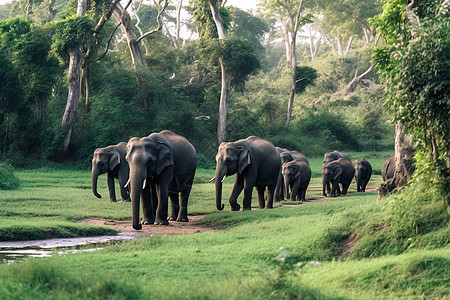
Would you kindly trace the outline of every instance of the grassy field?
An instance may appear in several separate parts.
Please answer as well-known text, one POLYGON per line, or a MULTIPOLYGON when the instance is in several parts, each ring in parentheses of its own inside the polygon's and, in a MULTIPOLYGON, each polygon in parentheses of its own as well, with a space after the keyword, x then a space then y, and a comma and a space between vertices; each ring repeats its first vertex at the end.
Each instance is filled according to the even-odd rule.
MULTIPOLYGON (((228 204, 222 213, 215 209, 214 184, 208 183, 214 170, 198 170, 189 205, 189 214, 204 214, 203 224, 221 229, 215 232, 178 236, 154 236, 108 246, 102 251, 28 260, 24 262, 0 266, 0 299, 245 299, 450 299, 450 252, 448 246, 435 249, 418 249, 414 247, 397 255, 388 255, 359 259, 353 258, 352 251, 363 243, 354 238, 355 230, 372 220, 383 219, 385 215, 383 202, 377 203, 377 192, 356 193, 354 182, 347 196, 282 208, 278 202, 273 210, 256 210, 230 213, 228 204)), ((38 169, 15 172, 21 181, 20 190, 4 191, 0 194, 0 240, 6 240, 89 235, 111 233, 109 229, 85 225, 77 221, 90 216, 119 220, 131 220, 131 203, 110 203, 106 196, 97 200, 91 192, 89 171, 38 169)), ((381 182, 380 169, 386 154, 350 153, 353 159, 364 157, 372 163, 374 170, 370 186, 375 187, 381 182)), ((314 176, 306 197, 312 199, 321 198, 321 184, 320 171, 322 158, 312 158, 310 163, 314 176)), ((224 204, 234 181, 230 177, 224 186, 224 204)), ((106 181, 101 176, 99 190, 102 195, 107 196, 106 181)), ((256 195, 251 205, 257 206, 256 195)))

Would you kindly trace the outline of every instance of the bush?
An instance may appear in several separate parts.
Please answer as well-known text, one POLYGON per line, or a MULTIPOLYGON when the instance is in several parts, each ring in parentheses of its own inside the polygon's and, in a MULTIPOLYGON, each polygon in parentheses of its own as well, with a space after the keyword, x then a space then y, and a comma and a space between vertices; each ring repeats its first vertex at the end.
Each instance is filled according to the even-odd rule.
POLYGON ((0 190, 13 190, 18 188, 20 184, 20 182, 18 178, 14 175, 14 170, 12 166, 5 163, 0 163, 0 190))

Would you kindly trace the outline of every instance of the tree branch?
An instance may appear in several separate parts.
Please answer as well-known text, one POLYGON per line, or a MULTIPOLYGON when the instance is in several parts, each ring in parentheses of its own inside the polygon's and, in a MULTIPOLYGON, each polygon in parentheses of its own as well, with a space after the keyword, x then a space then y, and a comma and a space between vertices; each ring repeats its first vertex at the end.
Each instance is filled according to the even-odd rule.
POLYGON ((157 5, 158 9, 158 14, 156 18, 157 19, 158 27, 142 35, 138 38, 136 39, 136 43, 138 43, 143 39, 152 34, 161 30, 162 28, 161 15, 169 4, 169 2, 170 1, 166 0, 164 2, 163 8, 161 10, 159 5, 157 5))

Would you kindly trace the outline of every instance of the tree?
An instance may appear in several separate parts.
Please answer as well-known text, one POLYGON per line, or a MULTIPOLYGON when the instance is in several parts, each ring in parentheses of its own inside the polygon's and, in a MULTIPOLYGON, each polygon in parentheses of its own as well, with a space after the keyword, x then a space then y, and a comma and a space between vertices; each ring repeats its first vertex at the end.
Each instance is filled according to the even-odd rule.
POLYGON ((372 21, 383 35, 386 41, 386 45, 375 50, 374 57, 383 78, 386 82, 389 97, 387 103, 394 113, 397 122, 396 133, 396 168, 393 180, 382 186, 382 191, 388 192, 393 188, 403 185, 409 176, 408 161, 412 161, 411 153, 407 153, 411 146, 412 137, 418 142, 421 149, 430 157, 437 175, 442 184, 442 193, 447 210, 450 198, 450 123, 448 119, 450 112, 450 75, 448 71, 450 67, 450 1, 426 1, 406 3, 400 0, 386 0, 383 13, 375 17, 372 21), (407 129, 413 136, 403 134, 407 129))
POLYGON ((286 126, 289 126, 291 119, 294 99, 296 92, 296 85, 297 79, 296 74, 297 60, 296 47, 298 30, 304 25, 312 22, 312 15, 308 14, 305 14, 304 1, 300 0, 291 2, 290 0, 278 1, 266 0, 261 2, 261 6, 265 8, 268 14, 274 14, 283 25, 286 47, 287 59, 291 64, 291 88, 286 119, 286 126))

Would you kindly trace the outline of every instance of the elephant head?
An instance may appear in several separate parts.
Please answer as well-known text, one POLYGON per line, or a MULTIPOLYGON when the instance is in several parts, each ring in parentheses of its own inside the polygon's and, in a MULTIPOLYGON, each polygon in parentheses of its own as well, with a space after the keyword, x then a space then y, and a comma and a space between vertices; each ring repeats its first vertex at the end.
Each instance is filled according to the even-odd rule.
POLYGON ((332 182, 332 186, 330 194, 332 197, 337 189, 339 194, 339 186, 338 188, 339 178, 343 171, 343 169, 340 164, 339 164, 334 161, 331 162, 323 165, 322 169, 323 185, 323 195, 326 196, 326 189, 327 183, 332 182))
POLYGON ((92 182, 92 189, 93 193, 96 197, 101 198, 101 195, 97 191, 97 186, 98 176, 112 170, 118 166, 121 162, 120 154, 116 148, 110 147, 106 147, 104 148, 99 148, 94 151, 92 162, 92 170, 91 174, 92 182))
POLYGON ((325 153, 324 156, 324 161, 323 163, 325 164, 335 160, 337 160, 340 158, 349 159, 347 160, 351 161, 350 157, 346 154, 342 152, 337 151, 335 150, 336 151, 325 153))
POLYGON ((216 157, 215 183, 216 185, 216 206, 218 210, 223 210, 224 206, 221 201, 222 195, 222 184, 226 177, 237 173, 241 174, 245 169, 251 162, 250 151, 245 147, 232 142, 223 142, 219 147, 216 157))
POLYGON ((285 198, 287 199, 291 198, 291 200, 295 200, 297 193, 298 192, 301 180, 301 169, 299 165, 291 162, 287 162, 289 163, 284 163, 282 166, 282 173, 284 181, 285 187, 285 198), (292 195, 290 195, 289 187, 293 182, 292 191, 292 195))
POLYGON ((130 194, 132 205, 132 225, 134 229, 138 230, 142 228, 142 226, 139 222, 139 209, 141 193, 142 189, 146 188, 147 179, 161 174, 165 168, 174 164, 171 150, 168 144, 145 137, 140 139, 135 137, 130 140, 127 145, 127 152, 126 159, 130 168, 130 178, 129 182, 130 194))

